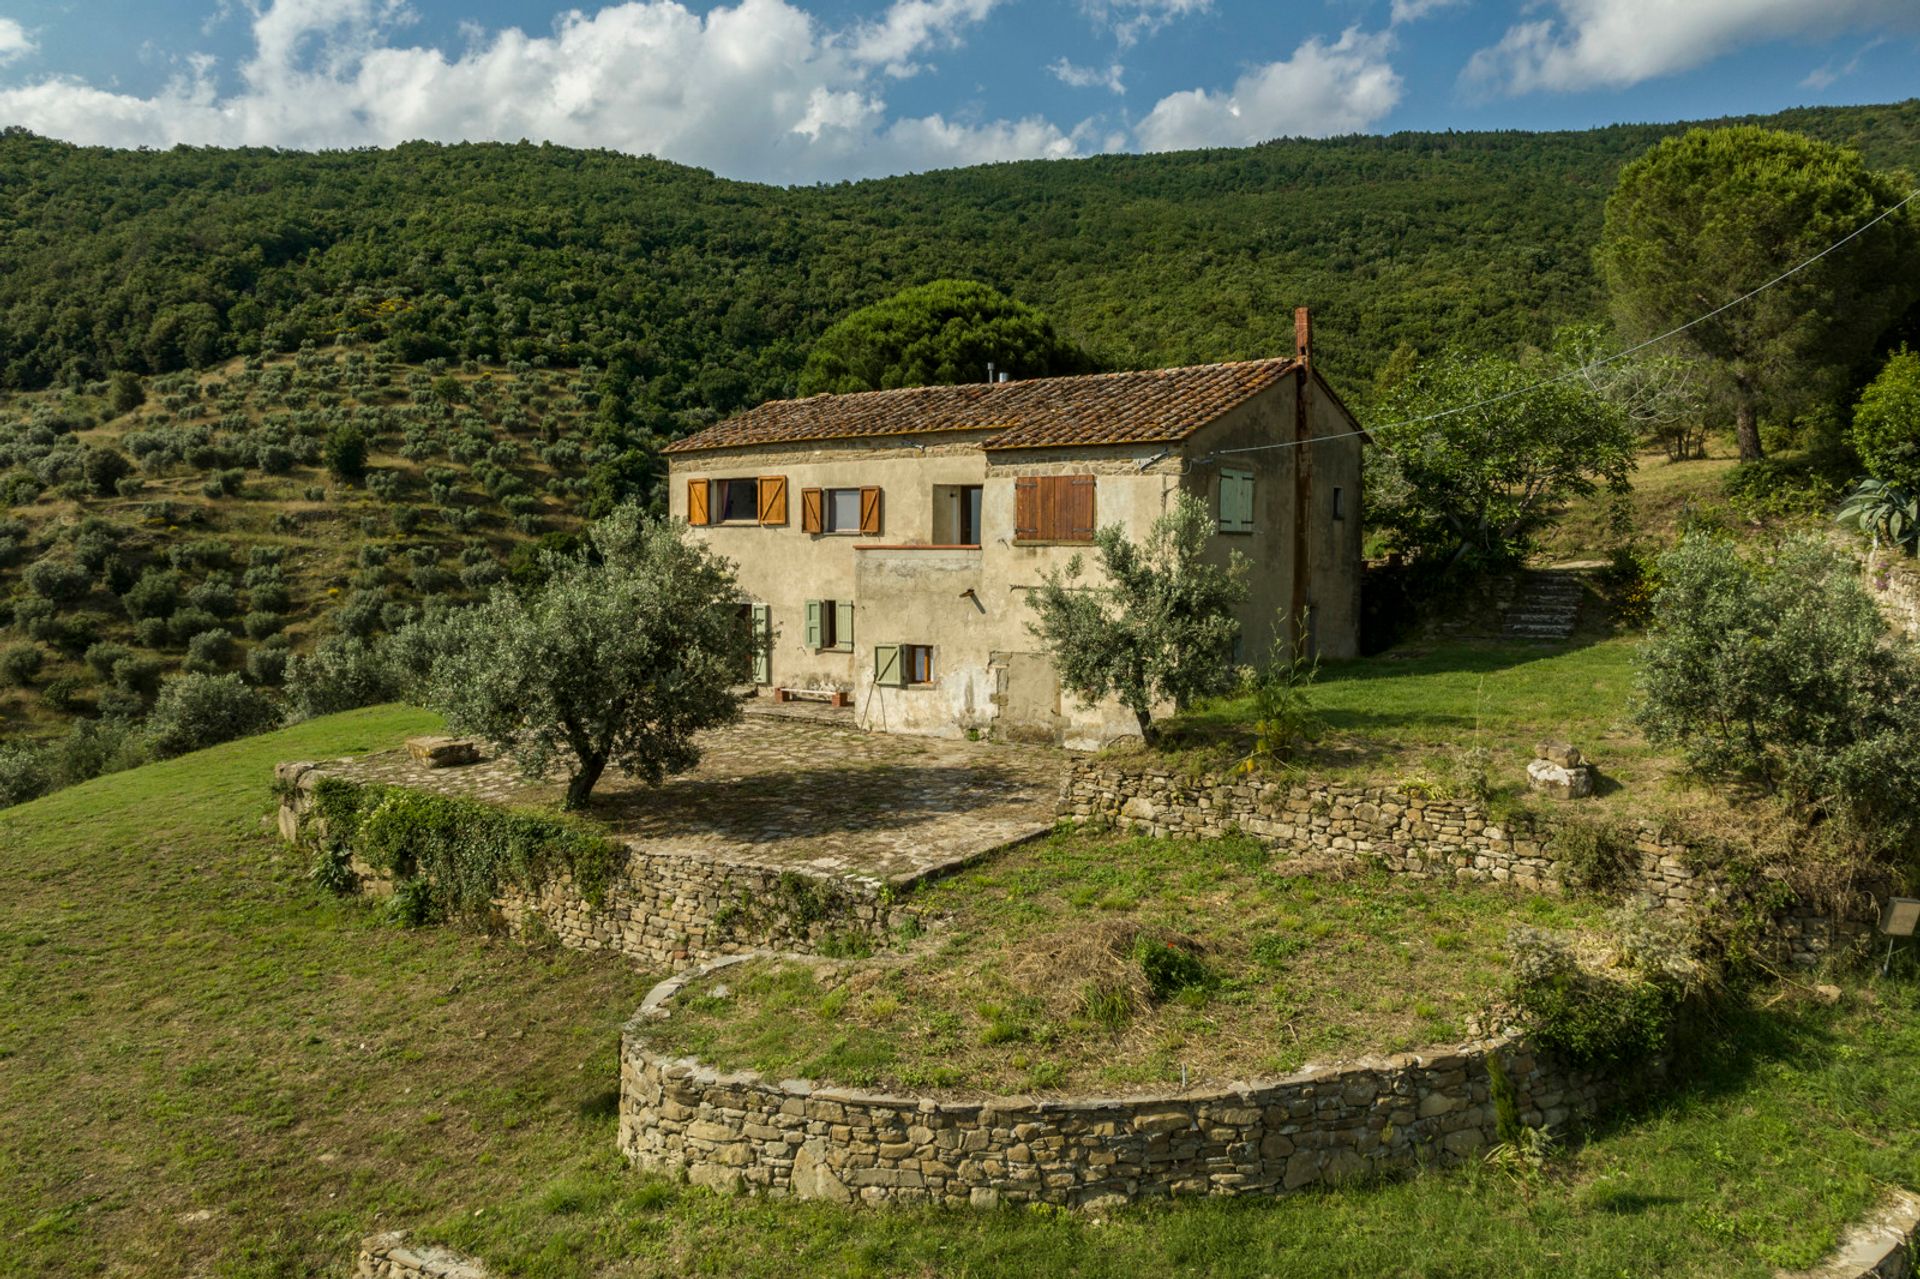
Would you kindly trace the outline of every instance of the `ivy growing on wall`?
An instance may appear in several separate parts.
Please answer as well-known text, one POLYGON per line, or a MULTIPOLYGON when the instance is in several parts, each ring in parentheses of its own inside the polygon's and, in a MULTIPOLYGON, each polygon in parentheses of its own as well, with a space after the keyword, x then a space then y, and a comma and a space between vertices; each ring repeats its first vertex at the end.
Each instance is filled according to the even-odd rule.
MULTIPOLYGON (((350 851, 377 869, 391 873, 408 904, 408 922, 422 922, 442 915, 482 915, 507 882, 529 890, 561 871, 568 873, 581 896, 595 906, 603 904, 620 846, 575 818, 512 810, 474 800, 427 794, 403 788, 326 778, 314 788, 314 813, 325 823, 320 866, 337 866, 350 851)), ((321 882, 337 887, 340 877, 316 872, 321 882)))

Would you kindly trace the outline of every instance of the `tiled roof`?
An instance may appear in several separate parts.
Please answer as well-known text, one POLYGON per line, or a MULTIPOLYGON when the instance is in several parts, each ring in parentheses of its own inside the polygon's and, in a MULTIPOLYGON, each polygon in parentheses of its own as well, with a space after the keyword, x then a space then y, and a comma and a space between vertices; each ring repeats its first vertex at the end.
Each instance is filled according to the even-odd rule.
POLYGON ((1289 358, 1157 370, 888 390, 770 402, 666 446, 666 453, 679 453, 770 444, 959 431, 994 431, 981 445, 987 449, 1088 445, 1158 444, 1178 441, 1288 375, 1297 363, 1289 358))

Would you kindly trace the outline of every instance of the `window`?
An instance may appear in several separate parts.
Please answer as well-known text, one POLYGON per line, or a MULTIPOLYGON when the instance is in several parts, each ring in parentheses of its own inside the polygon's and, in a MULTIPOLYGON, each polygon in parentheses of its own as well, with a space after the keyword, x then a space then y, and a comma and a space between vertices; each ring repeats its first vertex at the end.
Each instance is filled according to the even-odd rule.
POLYGON ((806 602, 805 642, 808 647, 817 651, 853 651, 853 605, 851 601, 811 600, 806 602))
POLYGON ((1251 471, 1222 468, 1218 483, 1218 527, 1222 533, 1251 533, 1254 527, 1254 479, 1251 471))
POLYGON ((933 541, 937 545, 978 546, 982 543, 981 521, 983 488, 979 485, 938 485, 934 488, 933 541))
POLYGON ((1068 476, 1024 476, 1015 479, 1015 540, 1021 542, 1091 542, 1095 525, 1095 478, 1089 474, 1068 476))
POLYGON ((802 491, 802 529, 809 533, 878 534, 881 530, 881 488, 868 486, 824 489, 809 488, 802 491))
POLYGON ((1333 520, 1344 520, 1343 492, 1340 487, 1332 488, 1331 512, 1333 520))
POLYGON ((755 523, 763 525, 785 524, 787 520, 787 485, 785 476, 688 481, 688 523, 697 526, 718 523, 755 523))
POLYGON ((771 685, 771 656, 773 635, 769 606, 761 603, 741 604, 738 610, 739 621, 749 636, 747 668, 742 672, 749 682, 759 685, 771 685))
POLYGON ((934 682, 934 649, 928 645, 875 645, 875 684, 891 687, 903 687, 934 682))

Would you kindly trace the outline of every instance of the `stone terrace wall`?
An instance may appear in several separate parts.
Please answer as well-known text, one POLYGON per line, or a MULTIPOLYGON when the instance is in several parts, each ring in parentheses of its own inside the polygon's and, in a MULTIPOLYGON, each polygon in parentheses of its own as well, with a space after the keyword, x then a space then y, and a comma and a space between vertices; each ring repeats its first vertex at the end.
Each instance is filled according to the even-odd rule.
MULTIPOLYGON (((1235 776, 1184 777, 1169 770, 1097 759, 1077 761, 1063 788, 1061 815, 1081 820, 1105 819, 1159 836, 1214 837, 1236 830, 1297 854, 1349 859, 1410 877, 1511 883, 1533 891, 1559 892, 1567 885, 1568 869, 1551 848, 1553 822, 1521 813, 1506 825, 1489 817, 1478 805, 1381 788, 1309 781, 1285 783, 1235 776)), ((1633 822, 1634 864, 1628 868, 1630 892, 1643 904, 1656 908, 1685 907, 1724 899, 1728 888, 1694 857, 1686 840, 1651 823, 1633 822)), ((1872 919, 1836 919, 1802 907, 1791 907, 1774 921, 1774 935, 1794 964, 1811 967, 1836 947, 1870 936, 1872 919)))
MULTIPOLYGON (((602 903, 595 905, 580 894, 565 871, 530 890, 509 884, 493 902, 499 924, 516 937, 544 931, 560 944, 574 949, 615 951, 646 963, 678 968, 710 957, 776 947, 810 954, 855 936, 884 940, 906 917, 889 887, 873 880, 730 862, 705 855, 648 851, 627 847, 616 868, 602 903)), ((289 842, 317 845, 320 819, 312 813, 314 786, 327 774, 322 767, 303 762, 280 765, 275 772, 281 796, 278 827, 289 842)), ((381 895, 392 891, 392 878, 355 856, 350 863, 364 890, 381 895)))
POLYGON ((622 1045, 619 1140, 622 1152, 640 1168, 681 1173, 697 1184, 836 1201, 925 1201, 986 1206, 1004 1199, 1083 1207, 1181 1195, 1282 1193, 1374 1172, 1469 1157, 1498 1140, 1489 1063, 1497 1056, 1514 1089, 1517 1117, 1525 1125, 1557 1128, 1596 1111, 1622 1093, 1621 1082, 1556 1066, 1512 1037, 1441 1051, 1357 1062, 1211 1092, 1110 1099, 964 1101, 882 1095, 713 1070, 691 1059, 669 1059, 648 1050, 647 1029, 669 1010, 657 995, 626 1028, 622 1045))

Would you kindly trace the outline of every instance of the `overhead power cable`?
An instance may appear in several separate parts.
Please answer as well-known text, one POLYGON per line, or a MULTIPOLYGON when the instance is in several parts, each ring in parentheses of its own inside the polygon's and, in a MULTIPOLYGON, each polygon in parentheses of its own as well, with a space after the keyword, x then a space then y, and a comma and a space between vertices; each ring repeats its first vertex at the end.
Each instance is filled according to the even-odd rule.
MULTIPOLYGON (((1383 424, 1369 429, 1384 430, 1427 423, 1500 403, 1582 376, 1588 372, 1626 358, 1706 322, 1780 284, 1846 245, 1920 197, 1918 188, 1832 244, 1762 284, 1705 313, 1646 340, 1530 385, 1425 415, 1383 424)), ((1341 439, 1369 433, 1366 429, 1329 435, 1219 451, 1209 456, 1247 453, 1341 439)))

